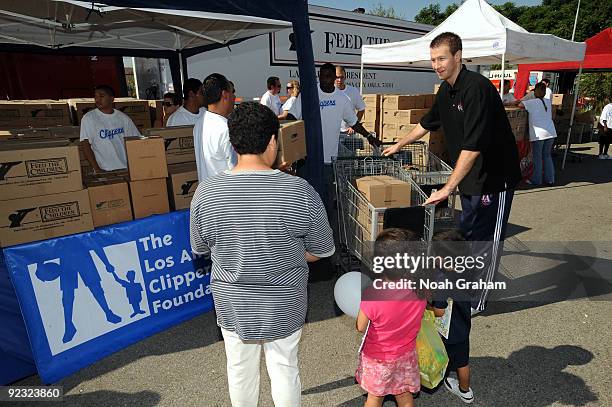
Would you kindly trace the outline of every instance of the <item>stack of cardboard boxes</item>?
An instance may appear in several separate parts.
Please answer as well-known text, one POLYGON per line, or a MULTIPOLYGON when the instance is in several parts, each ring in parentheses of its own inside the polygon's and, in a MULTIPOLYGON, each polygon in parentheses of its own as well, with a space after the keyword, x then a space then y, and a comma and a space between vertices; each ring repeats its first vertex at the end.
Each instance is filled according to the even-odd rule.
POLYGON ((382 99, 381 126, 380 131, 382 142, 395 142, 403 138, 409 134, 420 121, 423 116, 428 112, 433 103, 434 95, 429 94, 425 95, 383 95, 382 99))
POLYGON ((148 137, 125 137, 125 144, 128 162, 129 187, 134 219, 140 219, 155 214, 169 213, 169 205, 166 181, 168 174, 164 141, 163 137, 152 136, 148 137))
POLYGON ((71 125, 71 118, 68 106, 65 102, 53 100, 22 100, 15 100, 13 101, 0 101, 0 129, 18 129, 30 127, 39 128, 57 126, 71 125))
POLYGON ((93 225, 88 194, 83 188, 77 147, 65 141, 59 140, 32 139, 25 141, 0 141, 0 246, 4 247, 17 244, 87 231, 93 229, 93 225))
MULTIPOLYGON (((115 98, 114 108, 128 115, 141 133, 146 129, 151 127, 151 109, 149 101, 129 98, 115 98)), ((75 125, 79 125, 84 115, 91 110, 95 109, 95 103, 93 98, 78 98, 76 99, 69 99, 68 103, 70 107, 72 116, 72 121, 75 125)))
POLYGON ((195 161, 195 157, 193 139, 193 126, 176 126, 178 127, 159 128, 155 128, 144 131, 147 136, 157 136, 163 138, 165 153, 165 158, 168 165, 168 176, 167 187, 168 191, 170 208, 173 210, 188 209, 198 184, 198 176, 195 161))

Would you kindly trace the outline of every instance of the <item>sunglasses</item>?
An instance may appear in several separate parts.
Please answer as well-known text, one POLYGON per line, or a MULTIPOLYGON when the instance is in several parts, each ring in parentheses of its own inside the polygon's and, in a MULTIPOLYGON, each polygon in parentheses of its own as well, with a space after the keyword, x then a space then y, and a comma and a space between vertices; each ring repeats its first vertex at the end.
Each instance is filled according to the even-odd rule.
POLYGON ((288 90, 293 89, 293 86, 287 86, 286 89, 288 90))
POLYGON ((163 102, 163 106, 167 107, 171 107, 175 105, 171 102, 163 102))
POLYGON ((345 76, 336 76, 336 79, 345 79, 345 76))

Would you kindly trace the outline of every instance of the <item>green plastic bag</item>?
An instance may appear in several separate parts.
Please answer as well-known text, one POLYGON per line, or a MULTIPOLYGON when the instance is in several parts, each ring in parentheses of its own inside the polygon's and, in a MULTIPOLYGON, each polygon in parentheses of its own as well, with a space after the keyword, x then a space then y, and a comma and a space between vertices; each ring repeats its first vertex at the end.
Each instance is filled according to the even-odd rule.
POLYGON ((439 335, 435 326, 435 317, 432 311, 425 310, 422 321, 420 330, 417 336, 416 343, 416 347, 420 372, 421 385, 427 388, 432 389, 436 387, 443 379, 449 360, 443 343, 439 335))

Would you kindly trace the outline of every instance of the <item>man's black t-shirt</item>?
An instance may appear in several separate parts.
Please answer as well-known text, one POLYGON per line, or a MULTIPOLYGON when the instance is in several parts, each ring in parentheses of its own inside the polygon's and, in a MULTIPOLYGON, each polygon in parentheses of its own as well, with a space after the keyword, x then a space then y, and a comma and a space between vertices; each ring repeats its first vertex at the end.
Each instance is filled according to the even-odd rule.
POLYGON ((461 150, 478 151, 480 152, 471 170, 459 184, 460 193, 468 195, 478 195, 498 192, 515 187, 521 179, 521 173, 517 146, 501 99, 494 85, 486 78, 478 73, 469 71, 463 66, 453 87, 446 80, 440 87, 433 106, 420 122, 421 126, 428 130, 436 130, 443 127, 447 146, 451 161, 451 165, 455 166, 461 150))

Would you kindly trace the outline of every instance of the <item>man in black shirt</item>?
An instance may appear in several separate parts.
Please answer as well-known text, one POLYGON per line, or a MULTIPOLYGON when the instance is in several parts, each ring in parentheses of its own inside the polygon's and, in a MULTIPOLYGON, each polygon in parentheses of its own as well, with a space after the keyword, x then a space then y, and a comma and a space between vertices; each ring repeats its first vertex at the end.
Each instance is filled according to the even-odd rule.
MULTIPOLYGON (((443 82, 440 87, 433 106, 411 133, 402 140, 384 151, 385 155, 395 154, 405 145, 418 140, 428 132, 443 128, 448 152, 454 170, 445 186, 431 195, 425 204, 435 204, 445 200, 458 186, 461 194, 462 211, 460 225, 462 231, 468 240, 488 243, 480 244, 473 255, 487 254, 488 261, 485 267, 474 276, 474 280, 490 282, 495 279, 515 187, 521 179, 518 151, 501 99, 494 85, 482 75, 467 70, 462 63, 462 46, 460 37, 453 33, 441 33, 430 43, 431 65, 443 82)), ((488 289, 475 293, 472 303, 474 309, 480 311, 484 309, 488 289)))

